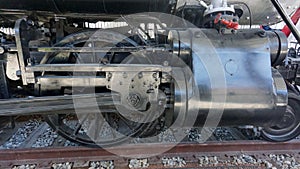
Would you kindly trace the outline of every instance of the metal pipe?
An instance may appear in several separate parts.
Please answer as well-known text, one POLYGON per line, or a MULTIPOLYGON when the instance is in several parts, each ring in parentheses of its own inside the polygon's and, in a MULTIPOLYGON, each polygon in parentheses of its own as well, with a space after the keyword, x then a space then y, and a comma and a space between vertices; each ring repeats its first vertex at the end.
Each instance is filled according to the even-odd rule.
POLYGON ((211 3, 213 6, 213 8, 217 8, 222 7, 222 0, 212 0, 211 3))
POLYGON ((271 0, 271 1, 279 14, 280 14, 282 18, 291 31, 294 36, 298 42, 299 44, 300 42, 300 34, 296 27, 293 23, 291 19, 284 9, 281 4, 278 0, 271 0))

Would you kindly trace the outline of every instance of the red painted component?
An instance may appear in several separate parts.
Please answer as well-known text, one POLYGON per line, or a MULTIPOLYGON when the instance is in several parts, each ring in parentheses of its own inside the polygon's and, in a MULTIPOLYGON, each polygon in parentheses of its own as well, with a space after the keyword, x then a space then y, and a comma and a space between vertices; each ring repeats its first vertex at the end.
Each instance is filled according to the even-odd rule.
MULTIPOLYGON (((291 18, 291 19, 295 25, 297 24, 300 18, 300 8, 298 8, 296 12, 295 12, 291 18)), ((291 33, 291 32, 287 25, 286 24, 282 30, 283 34, 284 32, 286 36, 289 37, 289 36, 291 33)))
POLYGON ((227 28, 237 30, 239 26, 240 25, 236 22, 230 21, 228 21, 224 19, 222 19, 221 22, 222 24, 226 25, 227 28))
POLYGON ((222 15, 220 12, 216 17, 214 21, 214 24, 217 24, 219 21, 222 15))
POLYGON ((215 24, 219 23, 220 20, 220 23, 226 26, 226 28, 231 29, 237 30, 239 26, 239 23, 238 22, 234 22, 230 20, 221 19, 222 14, 220 12, 216 17, 214 21, 215 24))

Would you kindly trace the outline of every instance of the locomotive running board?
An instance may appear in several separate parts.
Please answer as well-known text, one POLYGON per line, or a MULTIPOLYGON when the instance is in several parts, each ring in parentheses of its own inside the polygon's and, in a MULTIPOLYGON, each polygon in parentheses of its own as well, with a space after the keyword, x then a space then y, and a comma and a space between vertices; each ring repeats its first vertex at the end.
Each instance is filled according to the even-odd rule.
POLYGON ((99 112, 99 107, 101 110, 101 112, 105 112, 110 113, 116 112, 114 105, 120 104, 119 98, 117 94, 112 94, 88 94, 78 95, 56 96, 38 97, 34 97, 15 99, 10 99, 0 100, 0 116, 10 116, 25 115, 42 114, 61 113, 65 114, 66 113, 75 113, 75 106, 78 111, 76 112, 85 113, 95 113, 99 112), (113 101, 112 96, 114 99, 113 101))

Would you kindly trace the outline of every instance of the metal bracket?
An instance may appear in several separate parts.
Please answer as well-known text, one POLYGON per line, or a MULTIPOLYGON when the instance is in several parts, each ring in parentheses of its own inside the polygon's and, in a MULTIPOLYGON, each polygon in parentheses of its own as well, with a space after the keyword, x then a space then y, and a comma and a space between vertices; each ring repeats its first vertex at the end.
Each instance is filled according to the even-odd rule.
POLYGON ((24 19, 18 19, 15 24, 15 35, 16 43, 18 54, 18 59, 20 67, 23 85, 27 85, 26 71, 25 67, 27 63, 26 62, 27 58, 30 56, 28 48, 28 40, 27 42, 23 34, 23 30, 27 28, 26 21, 26 19, 22 18, 24 19))
POLYGON ((32 26, 33 24, 25 18, 21 18, 23 19, 18 19, 15 24, 15 34, 16 44, 18 56, 19 65, 20 65, 21 74, 23 85, 27 85, 29 83, 35 83, 35 80, 33 72, 27 72, 26 70, 26 66, 31 66, 31 60, 32 60, 30 56, 29 41, 39 39, 43 36, 42 35, 38 30, 33 28, 32 26))

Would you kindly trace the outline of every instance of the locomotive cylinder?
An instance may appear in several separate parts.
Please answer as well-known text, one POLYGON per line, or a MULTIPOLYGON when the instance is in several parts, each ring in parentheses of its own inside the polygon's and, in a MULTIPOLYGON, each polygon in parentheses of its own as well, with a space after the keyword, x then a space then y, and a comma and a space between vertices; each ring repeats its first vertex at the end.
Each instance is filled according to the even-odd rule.
MULTIPOLYGON (((277 35, 281 33, 269 32, 267 33, 259 29, 249 30, 239 30, 237 34, 230 34, 220 35, 217 30, 209 29, 189 29, 182 31, 171 31, 169 34, 169 39, 176 55, 184 60, 190 66, 193 76, 194 84, 187 86, 186 94, 188 99, 183 104, 179 98, 175 104, 187 106, 188 112, 198 112, 198 118, 195 125, 203 125, 206 120, 221 120, 219 125, 235 125, 250 124, 264 126, 270 125, 278 120, 285 111, 287 104, 287 100, 288 96, 285 82, 277 70, 271 68, 271 62, 281 60, 286 51, 287 39, 277 35), (187 59, 188 55, 192 56, 188 62, 187 59), (194 96, 198 91, 198 97, 194 96), (210 113, 215 113, 211 117, 210 113), (197 108, 199 111, 192 110, 197 108)), ((191 79, 187 79, 187 84, 191 83, 191 79)), ((183 90, 178 88, 175 90, 183 90)))

